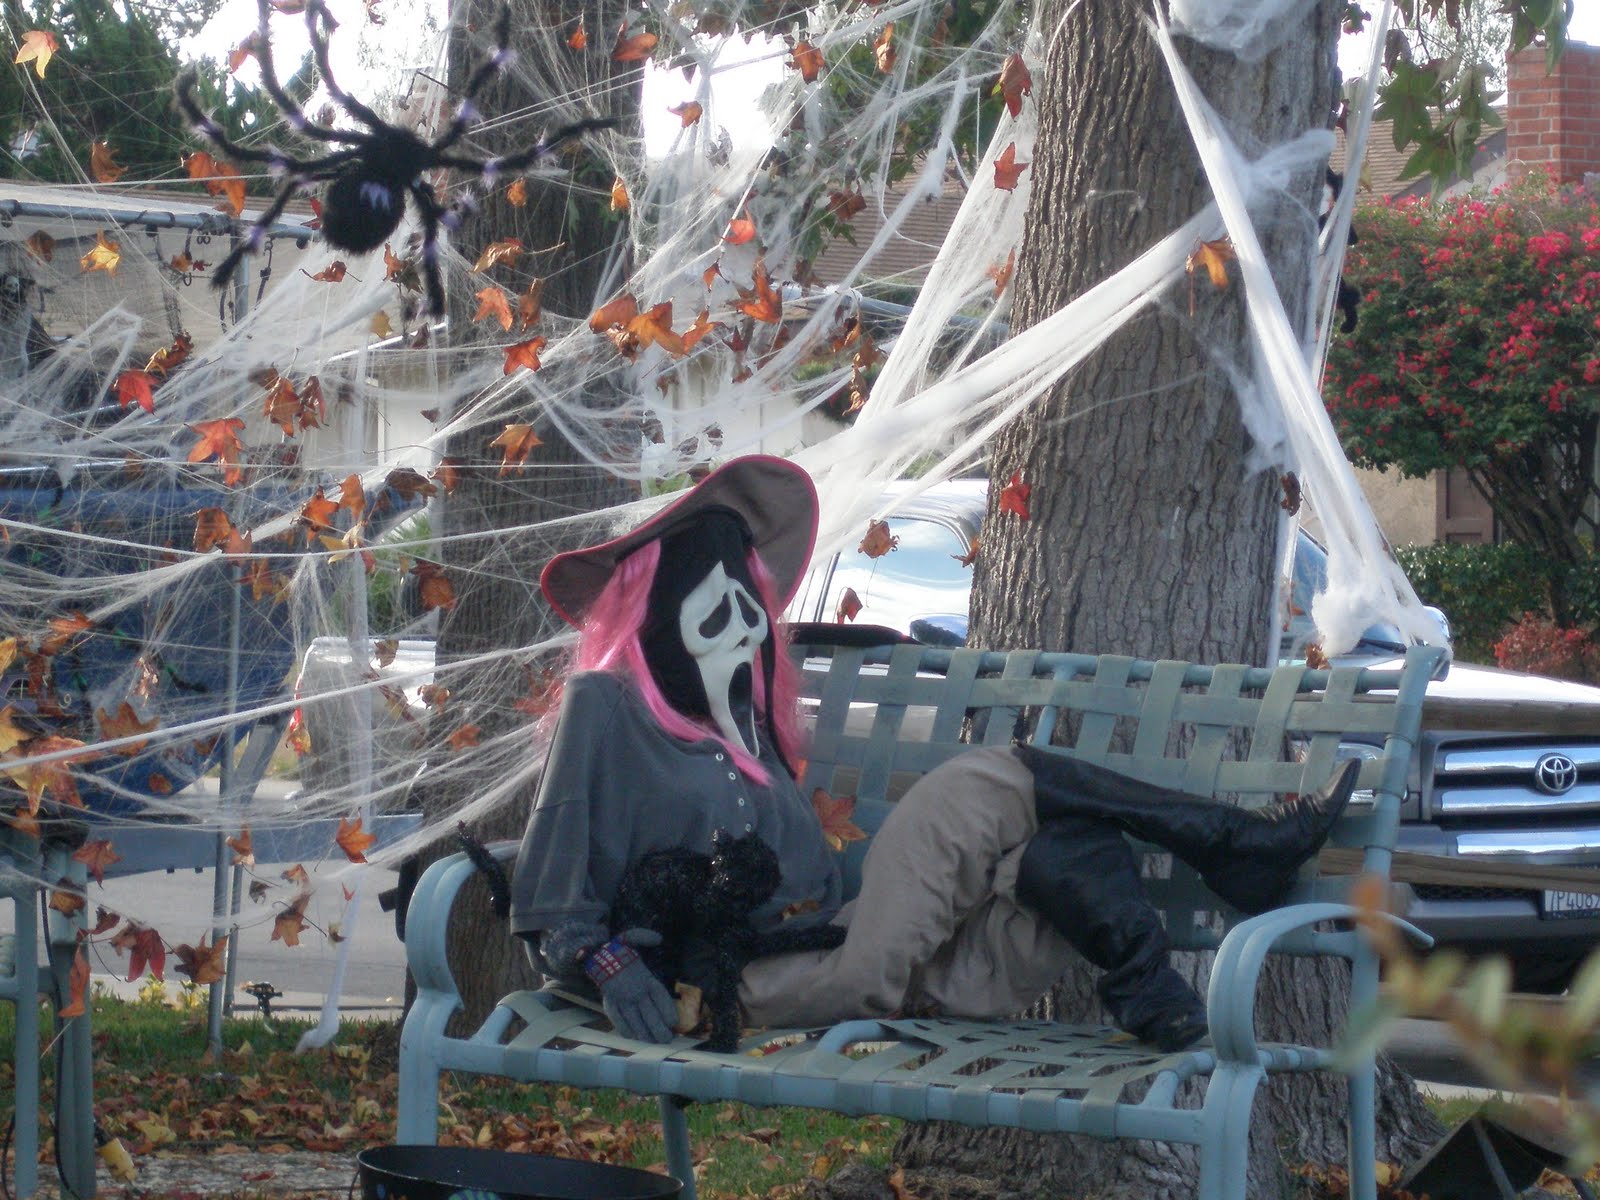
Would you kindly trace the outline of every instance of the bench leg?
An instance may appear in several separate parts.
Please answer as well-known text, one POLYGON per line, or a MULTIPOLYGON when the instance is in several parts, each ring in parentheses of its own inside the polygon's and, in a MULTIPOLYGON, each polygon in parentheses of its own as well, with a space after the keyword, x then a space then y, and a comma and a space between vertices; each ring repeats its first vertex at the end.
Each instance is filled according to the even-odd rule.
POLYGON ((32 902, 34 892, 28 891, 15 901, 15 1032, 14 1053, 15 1075, 14 1132, 13 1144, 15 1156, 14 1182, 17 1196, 23 1200, 34 1195, 38 1182, 40 1063, 39 1030, 38 916, 32 902))
POLYGON ((433 1145, 437 1143, 441 1069, 437 1046, 443 1025, 450 1015, 448 1008, 435 1018, 433 1013, 419 996, 402 1027, 398 1075, 397 1143, 403 1145, 433 1145))
POLYGON ((1204 1108, 1208 1115, 1215 1110, 1221 1113, 1220 1127, 1213 1125, 1200 1147, 1200 1168, 1197 1200, 1245 1200, 1247 1184, 1249 1135, 1254 1096, 1264 1073, 1260 1068, 1225 1064, 1215 1071, 1208 1082, 1204 1108))
POLYGON ((658 1097, 668 1172, 682 1183, 682 1200, 696 1200, 696 1188, 686 1113, 687 1103, 674 1096, 663 1095, 658 1097))
MULTIPOLYGON (((1348 1159, 1349 1193, 1352 1200, 1376 1200, 1376 1133, 1375 1129, 1376 1091, 1375 1057, 1368 1055, 1353 1067, 1348 1075, 1348 1159)), ((1366 1010, 1377 1001, 1379 968, 1377 956, 1370 947, 1363 945, 1351 963, 1351 1011, 1357 1012, 1366 1010)))

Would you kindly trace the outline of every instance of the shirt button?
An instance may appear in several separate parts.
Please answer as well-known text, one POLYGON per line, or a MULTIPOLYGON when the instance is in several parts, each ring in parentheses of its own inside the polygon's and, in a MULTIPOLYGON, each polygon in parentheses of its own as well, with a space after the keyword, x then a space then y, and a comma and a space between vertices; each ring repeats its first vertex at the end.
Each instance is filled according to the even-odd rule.
POLYGON ((737 774, 730 771, 726 777, 731 781, 737 781, 737 774))
POLYGON ((745 797, 738 797, 737 802, 740 807, 745 806, 746 802, 745 797))
POLYGON ((725 760, 725 755, 721 752, 717 752, 715 755, 715 761, 721 762, 725 760))
POLYGON ((744 828, 746 833, 752 832, 753 828, 751 824, 747 823, 744 828))

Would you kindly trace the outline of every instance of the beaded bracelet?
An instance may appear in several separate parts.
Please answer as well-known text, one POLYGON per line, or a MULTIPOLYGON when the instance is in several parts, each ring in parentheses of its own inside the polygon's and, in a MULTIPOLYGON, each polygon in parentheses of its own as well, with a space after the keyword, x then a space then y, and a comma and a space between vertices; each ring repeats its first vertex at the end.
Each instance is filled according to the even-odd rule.
POLYGON ((639 956, 633 947, 619 939, 613 939, 604 945, 593 948, 583 957, 582 966, 587 976, 598 986, 614 978, 628 967, 639 961, 639 956))

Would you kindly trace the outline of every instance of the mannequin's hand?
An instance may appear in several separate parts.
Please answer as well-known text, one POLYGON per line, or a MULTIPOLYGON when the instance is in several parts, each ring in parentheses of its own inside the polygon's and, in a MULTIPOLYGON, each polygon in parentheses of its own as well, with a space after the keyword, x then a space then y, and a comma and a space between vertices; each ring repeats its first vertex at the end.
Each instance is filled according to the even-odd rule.
POLYGON ((547 969, 547 973, 557 978, 572 978, 578 976, 585 957, 596 947, 605 944, 609 937, 606 927, 598 923, 575 921, 545 931, 539 938, 539 954, 547 969))

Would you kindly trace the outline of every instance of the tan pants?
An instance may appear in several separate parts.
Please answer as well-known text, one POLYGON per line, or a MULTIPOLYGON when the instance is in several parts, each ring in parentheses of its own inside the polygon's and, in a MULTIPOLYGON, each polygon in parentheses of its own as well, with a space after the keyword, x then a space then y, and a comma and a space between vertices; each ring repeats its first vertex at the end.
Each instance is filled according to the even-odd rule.
POLYGON ((922 777, 900 800, 873 839, 865 861, 861 892, 840 914, 836 923, 849 925, 847 940, 835 950, 787 955, 755 961, 742 974, 740 997, 752 1026, 801 1026, 908 1011, 977 1018, 1008 1016, 1032 1003, 1059 977, 1073 953, 1066 940, 1015 898, 1020 852, 1037 829, 1032 775, 1008 748, 982 748, 963 754, 922 777))

